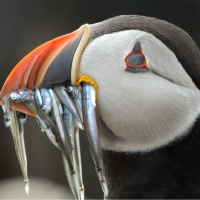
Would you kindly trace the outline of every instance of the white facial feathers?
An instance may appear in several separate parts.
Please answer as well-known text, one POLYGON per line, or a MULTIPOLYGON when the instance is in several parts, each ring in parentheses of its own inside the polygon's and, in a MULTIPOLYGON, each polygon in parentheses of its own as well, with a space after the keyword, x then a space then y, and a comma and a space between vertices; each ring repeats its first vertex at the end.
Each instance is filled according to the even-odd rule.
POLYGON ((142 31, 134 30, 130 30, 104 35, 97 38, 87 46, 82 57, 80 69, 82 73, 79 75, 85 74, 90 76, 98 83, 99 89, 99 94, 97 104, 98 110, 98 114, 105 125, 101 125, 102 121, 99 121, 99 129, 101 140, 101 144, 103 148, 118 151, 146 151, 154 149, 167 144, 176 138, 181 136, 186 133, 188 129, 192 126, 200 111, 200 93, 193 83, 191 79, 179 62, 173 52, 166 47, 162 42, 150 34, 142 31), (142 73, 133 73, 125 71, 125 58, 132 50, 135 44, 139 39, 142 50, 147 62, 148 72, 142 73), (110 130, 114 135, 113 137, 110 133, 110 130))

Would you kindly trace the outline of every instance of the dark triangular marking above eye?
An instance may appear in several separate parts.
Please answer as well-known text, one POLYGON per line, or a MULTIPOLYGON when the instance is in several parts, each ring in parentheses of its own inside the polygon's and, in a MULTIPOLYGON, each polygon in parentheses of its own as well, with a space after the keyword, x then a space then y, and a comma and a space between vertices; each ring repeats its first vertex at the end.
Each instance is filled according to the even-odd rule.
POLYGON ((133 52, 136 53, 140 53, 141 49, 141 42, 139 41, 137 41, 133 49, 133 52))
POLYGON ((137 73, 138 72, 144 72, 148 71, 146 60, 146 59, 142 51, 141 44, 141 42, 139 41, 137 41, 134 46, 132 51, 126 56, 125 61, 126 65, 126 69, 124 70, 137 73))

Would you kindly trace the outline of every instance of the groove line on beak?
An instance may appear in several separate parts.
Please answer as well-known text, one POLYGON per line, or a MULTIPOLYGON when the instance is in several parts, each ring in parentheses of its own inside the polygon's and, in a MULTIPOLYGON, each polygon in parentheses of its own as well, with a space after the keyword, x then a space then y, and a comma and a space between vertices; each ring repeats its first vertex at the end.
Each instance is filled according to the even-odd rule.
POLYGON ((33 89, 35 85, 35 80, 39 70, 44 61, 48 55, 49 48, 48 47, 50 46, 45 46, 42 52, 40 53, 39 54, 37 57, 36 61, 35 61, 30 73, 28 77, 27 84, 27 88, 29 89, 33 89))
POLYGON ((19 88, 25 88, 27 84, 29 75, 30 74, 33 67, 38 57, 38 56, 35 55, 28 65, 27 66, 24 71, 21 77, 21 81, 19 85, 19 88))
POLYGON ((70 41, 65 41, 64 44, 61 40, 59 43, 59 44, 56 45, 60 47, 58 48, 52 48, 48 55, 47 54, 46 58, 39 69, 38 68, 37 78, 36 76, 34 87, 40 87, 40 86, 42 83, 42 78, 46 73, 48 69, 48 68, 53 61, 56 57, 66 46, 69 42, 70 41))

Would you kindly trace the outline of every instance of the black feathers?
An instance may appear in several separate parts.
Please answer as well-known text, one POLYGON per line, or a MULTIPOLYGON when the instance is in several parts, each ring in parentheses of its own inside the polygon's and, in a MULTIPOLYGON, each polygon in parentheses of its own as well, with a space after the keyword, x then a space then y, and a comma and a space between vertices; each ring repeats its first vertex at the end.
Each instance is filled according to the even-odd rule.
POLYGON ((165 147, 146 153, 121 153, 109 151, 103 151, 105 170, 109 188, 110 190, 108 199, 122 199, 137 198, 148 199, 153 198, 166 199, 185 198, 189 199, 200 198, 200 153, 199 149, 200 145, 200 117, 196 122, 191 133, 183 138, 165 147))

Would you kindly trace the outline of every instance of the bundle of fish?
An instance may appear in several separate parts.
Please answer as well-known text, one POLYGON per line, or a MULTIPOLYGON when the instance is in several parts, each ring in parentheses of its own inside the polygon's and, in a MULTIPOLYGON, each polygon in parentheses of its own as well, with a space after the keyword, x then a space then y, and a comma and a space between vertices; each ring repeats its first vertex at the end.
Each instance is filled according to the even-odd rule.
POLYGON ((17 103, 21 102, 36 115, 37 122, 41 131, 46 133, 47 136, 56 147, 61 150, 66 175, 71 189, 76 199, 84 199, 84 187, 82 177, 82 170, 79 137, 79 128, 85 129, 90 149, 95 165, 97 174, 103 190, 106 195, 107 191, 107 187, 102 165, 102 158, 96 122, 95 109, 95 90, 93 86, 85 83, 86 84, 75 86, 56 86, 49 88, 40 88, 42 89, 35 88, 34 90, 22 89, 11 93, 3 98, 4 104, 3 109, 5 126, 10 127, 14 141, 16 152, 24 178, 26 192, 28 193, 29 189, 29 185, 27 171, 27 162, 24 139, 24 124, 28 115, 15 110, 11 106, 13 102, 17 103))

